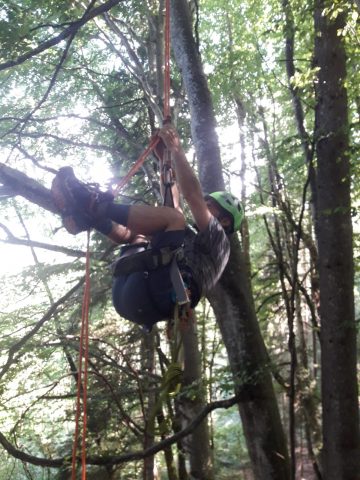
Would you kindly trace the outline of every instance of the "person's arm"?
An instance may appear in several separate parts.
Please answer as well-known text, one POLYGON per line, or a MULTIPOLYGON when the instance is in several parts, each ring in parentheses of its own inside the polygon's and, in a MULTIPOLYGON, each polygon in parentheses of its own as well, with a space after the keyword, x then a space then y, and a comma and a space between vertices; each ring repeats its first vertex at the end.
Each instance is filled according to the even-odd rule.
POLYGON ((206 204, 200 184, 187 159, 176 130, 172 125, 166 125, 159 131, 159 135, 168 149, 171 151, 173 164, 175 168, 176 181, 177 181, 180 191, 187 202, 199 230, 202 231, 206 229, 212 216, 206 204))

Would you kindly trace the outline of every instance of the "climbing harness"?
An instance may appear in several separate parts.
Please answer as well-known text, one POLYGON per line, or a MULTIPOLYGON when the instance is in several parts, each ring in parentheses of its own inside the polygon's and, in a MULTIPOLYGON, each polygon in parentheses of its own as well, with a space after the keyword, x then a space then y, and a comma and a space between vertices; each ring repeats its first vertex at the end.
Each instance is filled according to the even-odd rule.
POLYGON ((121 256, 116 262, 113 267, 113 276, 116 277, 139 271, 151 271, 166 266, 170 265, 170 277, 175 292, 176 302, 181 305, 189 303, 189 297, 183 281, 181 273, 178 265, 184 258, 184 254, 182 246, 176 249, 168 247, 163 247, 154 251, 148 243, 129 245, 121 248, 121 256))

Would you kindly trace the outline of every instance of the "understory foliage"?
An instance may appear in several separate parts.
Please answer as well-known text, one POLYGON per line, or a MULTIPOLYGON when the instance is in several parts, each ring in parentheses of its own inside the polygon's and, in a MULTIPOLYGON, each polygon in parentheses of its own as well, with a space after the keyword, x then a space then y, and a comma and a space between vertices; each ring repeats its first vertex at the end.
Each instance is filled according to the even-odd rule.
MULTIPOLYGON (((192 10, 194 31, 213 98, 226 185, 244 202, 248 228, 239 235, 251 266, 251 281, 257 316, 266 346, 284 428, 296 454, 297 478, 318 479, 321 447, 320 334, 318 272, 310 172, 316 161, 314 150, 316 69, 314 59, 313 3, 300 1, 209 0, 189 3, 192 10), (294 109, 294 97, 302 106, 303 138, 294 109), (285 45, 293 37, 292 59, 285 54, 285 45), (287 68, 293 62, 293 75, 287 68)), ((162 121, 163 97, 163 1, 117 1, 106 10, 107 1, 73 2, 23 0, 0 2, 0 140, 1 162, 49 188, 54 175, 61 166, 72 165, 80 180, 99 183, 103 189, 111 189, 126 174, 162 121), (103 6, 99 14, 86 21, 86 15, 103 6)), ((0 284, 0 443, 12 448, 0 448, 0 479, 69 479, 74 429, 78 351, 85 269, 86 233, 73 237, 61 227, 61 218, 12 192, 4 181, 0 186, 2 278, 0 284), (50 464, 39 466, 34 459, 48 459, 50 464), (55 460, 66 458, 60 469, 55 460)), ((117 315, 111 303, 111 268, 119 249, 96 232, 91 233, 91 286, 87 445, 89 479, 143 479, 144 461, 140 452, 184 428, 183 410, 202 393, 207 404, 233 396, 234 385, 226 353, 214 315, 205 299, 197 308, 197 331, 201 361, 201 382, 183 386, 173 339, 163 321, 149 334, 117 315), (122 458, 126 453, 138 453, 137 458, 122 458)), ((332 18, 346 12, 346 27, 339 33, 346 45, 352 202, 355 274, 355 314, 358 327, 360 318, 360 191, 355 179, 359 177, 360 55, 359 11, 355 2, 331 1, 322 14, 332 18)), ((236 408, 215 410, 207 415, 216 480, 253 479, 244 435, 236 408)), ((160 204, 159 172, 156 158, 152 154, 118 197, 118 202, 160 204)), ((179 70, 172 60, 171 98, 173 117, 192 165, 197 168, 190 137, 190 113, 179 70)), ((188 460, 189 448, 186 437, 155 456, 153 478, 187 480, 170 474, 188 460)))

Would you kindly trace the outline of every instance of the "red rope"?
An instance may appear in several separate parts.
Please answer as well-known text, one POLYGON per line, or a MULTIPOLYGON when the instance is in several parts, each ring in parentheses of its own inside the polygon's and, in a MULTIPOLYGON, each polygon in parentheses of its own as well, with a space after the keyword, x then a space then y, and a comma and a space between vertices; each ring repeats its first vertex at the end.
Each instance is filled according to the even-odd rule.
POLYGON ((71 480, 76 480, 76 465, 77 457, 76 457, 80 427, 81 411, 82 409, 82 432, 81 455, 82 475, 80 480, 86 480, 86 441, 87 419, 87 391, 88 369, 89 326, 90 285, 90 230, 87 233, 87 245, 84 290, 82 308, 82 321, 80 337, 79 354, 77 378, 77 394, 75 420, 75 426, 74 439, 72 453, 72 473, 71 480))
POLYGON ((121 180, 113 191, 114 196, 116 196, 123 187, 127 184, 130 179, 139 169, 140 168, 151 151, 153 151, 155 147, 160 140, 161 139, 157 136, 153 136, 151 140, 149 145, 143 152, 135 163, 131 168, 127 175, 121 179, 121 180))
MULTIPOLYGON (((170 0, 166 0, 165 7, 165 15, 164 38, 165 45, 164 48, 164 105, 163 117, 164 123, 171 120, 170 107, 170 0)), ((156 134, 151 140, 149 145, 140 156, 125 177, 123 177, 113 191, 115 197, 128 182, 131 178, 141 167, 149 154, 153 151, 160 139, 156 134)))
MULTIPOLYGON (((77 450, 80 426, 81 415, 82 417, 82 428, 81 459, 82 471, 81 480, 86 480, 86 441, 87 419, 87 392, 88 370, 89 327, 90 284, 90 231, 87 231, 87 238, 86 269, 82 309, 82 321, 80 338, 78 367, 77 390, 74 439, 72 453, 72 473, 71 480, 76 480, 76 474, 77 450)), ((166 0, 165 13, 165 47, 164 86, 164 122, 169 121, 171 117, 170 112, 170 0, 166 0)), ((159 136, 155 135, 151 140, 149 145, 140 156, 128 173, 118 184, 114 190, 114 197, 127 184, 130 179, 140 168, 151 151, 153 151, 160 140, 159 136)))

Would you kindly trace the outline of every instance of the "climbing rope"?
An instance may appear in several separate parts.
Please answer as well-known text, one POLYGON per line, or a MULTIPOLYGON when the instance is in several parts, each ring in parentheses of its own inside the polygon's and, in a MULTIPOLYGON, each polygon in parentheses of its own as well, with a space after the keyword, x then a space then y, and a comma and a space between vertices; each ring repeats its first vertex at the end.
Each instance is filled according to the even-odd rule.
POLYGON ((87 391, 88 369, 89 326, 90 285, 90 232, 88 229, 87 236, 87 243, 85 269, 85 281, 82 306, 82 319, 80 336, 78 365, 77 376, 77 391, 74 438, 72 454, 72 473, 71 480, 76 480, 76 470, 78 443, 81 418, 82 418, 82 437, 81 450, 82 480, 86 480, 86 440, 87 418, 87 391))
MULTIPOLYGON (((165 124, 171 122, 170 97, 171 80, 170 69, 170 0, 166 0, 165 5, 165 20, 164 35, 165 39, 164 64, 164 99, 163 122, 165 124)), ((172 193, 173 175, 171 164, 171 153, 165 148, 163 156, 160 161, 160 165, 162 181, 164 188, 164 193, 163 204, 166 206, 174 207, 174 202, 172 193)))
MULTIPOLYGON (((171 121, 170 108, 170 0, 166 0, 165 7, 165 16, 164 39, 165 46, 164 49, 164 96, 163 119, 164 124, 171 121)), ((154 135, 150 141, 148 146, 142 153, 126 175, 126 176, 122 178, 113 191, 115 197, 129 181, 132 177, 141 167, 148 156, 155 148, 161 140, 158 135, 154 135)))
POLYGON ((161 139, 157 136, 154 136, 151 140, 149 145, 143 152, 135 163, 131 168, 125 177, 122 178, 113 191, 115 197, 129 181, 133 175, 137 172, 144 162, 148 156, 154 149, 161 139))
MULTIPOLYGON (((180 305, 178 301, 175 305, 173 323, 169 327, 168 333, 170 344, 172 361, 171 365, 178 365, 178 361, 183 343, 182 332, 183 325, 189 321, 189 315, 190 307, 188 303, 180 305)), ((170 0, 166 0, 165 5, 165 24, 164 33, 165 41, 164 64, 164 113, 163 124, 171 123, 170 98, 170 83, 171 79, 170 70, 170 0)), ((174 178, 171 160, 171 152, 165 148, 160 163, 161 179, 164 191, 163 196, 163 205, 171 207, 174 207, 174 200, 172 190, 172 186, 175 180, 174 178)))
MULTIPOLYGON (((75 428, 72 455, 72 473, 71 480, 76 480, 76 471, 78 442, 80 430, 80 424, 82 418, 81 453, 81 480, 86 480, 86 441, 87 419, 87 392, 88 370, 89 327, 90 284, 90 230, 87 233, 87 245, 85 275, 85 282, 82 309, 82 321, 80 338, 78 368, 76 409, 75 418, 75 428)), ((164 123, 169 122, 171 118, 170 111, 170 0, 166 0, 165 7, 165 16, 164 39, 165 44, 164 63, 164 123)), ((155 148, 160 141, 160 137, 156 134, 152 138, 148 146, 143 152, 127 174, 120 181, 113 192, 115 197, 141 167, 148 156, 155 148)), ((166 160, 161 166, 163 172, 166 172, 167 184, 164 188, 169 190, 172 180, 170 168, 170 157, 169 152, 165 152, 166 160)), ((172 193, 169 197, 173 207, 172 193)))

